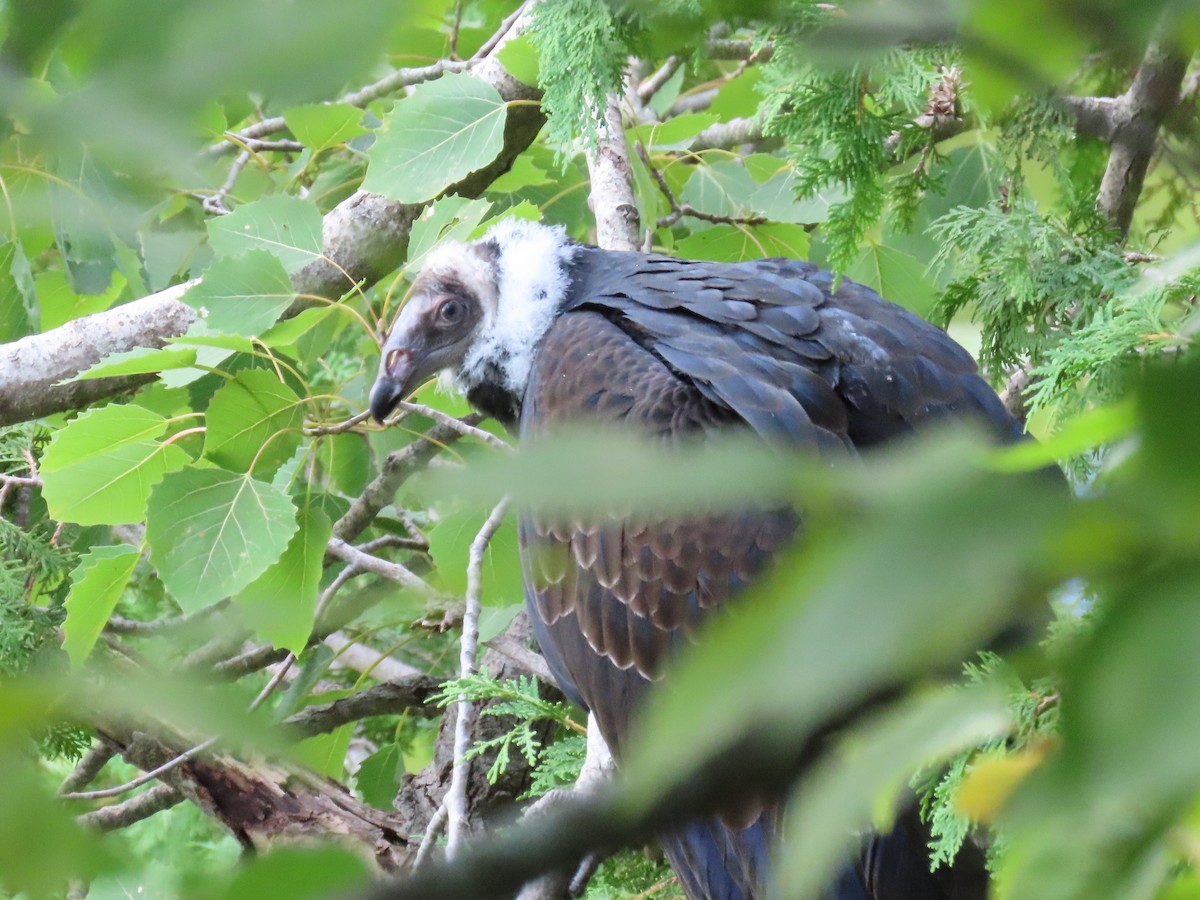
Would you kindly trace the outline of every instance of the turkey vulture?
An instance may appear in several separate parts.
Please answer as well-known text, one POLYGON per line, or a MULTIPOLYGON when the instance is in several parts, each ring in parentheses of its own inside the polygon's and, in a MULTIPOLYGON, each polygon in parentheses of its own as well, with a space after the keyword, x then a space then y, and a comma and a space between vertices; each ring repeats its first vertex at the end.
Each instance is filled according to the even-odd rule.
MULTIPOLYGON (((624 426, 669 442, 736 428, 751 429, 764 439, 824 452, 857 452, 947 416, 974 416, 1005 441, 1022 432, 977 371, 971 356, 940 330, 860 285, 790 258, 721 264, 630 252, 613 252, 570 242, 561 228, 514 220, 500 223, 474 244, 446 242, 432 251, 385 343, 369 409, 381 423, 407 393, 441 370, 451 370, 471 404, 528 438, 577 422, 624 426)), ((798 529, 794 511, 776 508, 648 522, 609 518, 583 525, 522 514, 519 529, 528 608, 543 652, 564 693, 591 710, 618 761, 633 709, 700 618, 737 595, 798 529)), ((954 867, 930 874, 925 834, 914 814, 904 814, 891 833, 866 838, 858 858, 827 891, 830 898, 961 900, 986 897, 986 877, 978 852, 966 849, 954 867)), ((664 849, 690 898, 734 900, 759 896, 778 809, 771 806, 747 826, 715 818, 690 824, 662 838, 664 849)))

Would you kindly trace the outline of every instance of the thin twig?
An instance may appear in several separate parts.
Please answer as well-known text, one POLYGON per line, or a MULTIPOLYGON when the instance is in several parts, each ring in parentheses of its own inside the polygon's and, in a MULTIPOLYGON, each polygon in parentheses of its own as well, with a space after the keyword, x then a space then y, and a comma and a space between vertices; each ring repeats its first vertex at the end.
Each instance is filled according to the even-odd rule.
MULTIPOLYGON (((437 422, 453 428, 463 435, 473 437, 499 449, 510 451, 514 449, 511 444, 494 434, 476 426, 470 422, 450 415, 434 408, 423 404, 405 401, 400 401, 399 408, 405 414, 417 414, 433 419, 437 422)), ((401 416, 389 420, 388 425, 398 420, 401 416)))
MULTIPOLYGON (((506 497, 495 506, 472 542, 467 569, 466 609, 464 613, 460 651, 460 677, 466 678, 477 672, 476 660, 479 634, 478 625, 482 602, 482 574, 483 558, 490 541, 502 522, 506 513, 508 502, 506 497)), ((454 745, 454 762, 450 787, 444 801, 447 809, 448 823, 447 856, 451 858, 458 852, 465 837, 469 822, 467 791, 470 763, 467 758, 476 712, 475 704, 460 696, 456 705, 456 721, 454 745)))
POLYGON ((82 792, 67 792, 58 794, 60 799, 71 800, 80 800, 103 799, 121 795, 137 788, 166 774, 216 743, 217 737, 212 737, 186 750, 159 766, 142 774, 128 782, 111 788, 82 792))
MULTIPOLYGON (((225 181, 218 189, 216 193, 202 198, 202 208, 211 215, 227 215, 230 211, 223 202, 233 189, 240 174, 250 160, 252 153, 247 149, 242 149, 231 164, 225 181)), ((221 147, 230 146, 222 143, 221 147)))
POLYGON ((392 682, 375 685, 367 689, 328 703, 310 705, 280 723, 298 736, 306 737, 329 732, 345 724, 374 716, 391 715, 408 712, 431 717, 438 714, 436 706, 427 705, 429 700, 439 692, 439 680, 423 673, 419 673, 400 683, 392 682))
POLYGON ((305 436, 320 436, 344 433, 352 430, 362 423, 368 420, 370 416, 370 410, 364 411, 344 421, 330 425, 323 425, 305 426, 304 431, 305 436))
MULTIPOLYGON (((440 422, 406 446, 387 455, 376 478, 366 487, 334 526, 334 536, 347 541, 355 539, 394 498, 398 489, 414 472, 418 471, 443 448, 461 438, 461 430, 440 422)), ((483 415, 476 414, 465 417, 462 421, 468 424, 475 424, 483 420, 483 415)))
POLYGON ((502 43, 507 41, 512 31, 520 19, 527 14, 532 7, 539 0, 526 0, 515 11, 502 21, 498 29, 493 34, 476 52, 471 58, 473 61, 487 57, 502 43))
POLYGON ((327 545, 327 553, 355 566, 359 570, 373 573, 389 580, 396 582, 427 596, 435 594, 436 590, 429 584, 403 565, 382 559, 358 549, 340 538, 332 537, 327 545))
POLYGON ((640 82, 636 89, 636 94, 639 101, 643 103, 647 102, 670 80, 679 69, 683 61, 680 57, 672 55, 652 74, 640 82))
POLYGON ((685 216, 714 223, 756 225, 763 224, 769 221, 765 216, 728 216, 711 214, 696 209, 689 204, 678 201, 665 178, 653 164, 644 145, 639 141, 634 144, 639 157, 655 181, 671 208, 671 213, 658 219, 657 227, 669 227, 685 216))
POLYGON ((452 59, 459 59, 458 47, 458 43, 462 21, 464 5, 464 0, 457 0, 454 12, 454 19, 449 37, 449 54, 452 59))
POLYGON ((443 801, 432 816, 426 828, 413 863, 413 869, 419 869, 427 862, 438 837, 444 832, 447 823, 448 815, 446 803, 443 801))
POLYGON ((190 614, 169 617, 148 621, 140 621, 113 615, 105 624, 105 630, 115 634, 137 636, 153 636, 186 628, 227 608, 231 602, 226 598, 190 614))
POLYGON ((427 553, 429 549, 429 542, 423 537, 410 537, 388 534, 356 546, 363 553, 373 554, 383 548, 395 548, 427 553))

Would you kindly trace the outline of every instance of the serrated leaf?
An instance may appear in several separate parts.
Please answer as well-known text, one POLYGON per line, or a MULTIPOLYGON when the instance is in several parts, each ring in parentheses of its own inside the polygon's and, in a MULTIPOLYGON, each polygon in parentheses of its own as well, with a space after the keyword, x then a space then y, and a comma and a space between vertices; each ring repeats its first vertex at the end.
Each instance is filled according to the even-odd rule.
POLYGON ((451 74, 419 85, 411 96, 399 102, 387 117, 375 143, 368 152, 369 166, 363 189, 402 202, 414 203, 432 199, 449 186, 491 162, 502 149, 507 106, 493 86, 470 75, 451 74))
POLYGON ((719 120, 717 115, 710 113, 686 113, 659 123, 649 123, 638 126, 630 132, 630 141, 640 141, 648 147, 668 148, 685 143, 705 129, 719 120))
POLYGON ((179 347, 168 347, 158 348, 140 347, 133 350, 110 354, 92 366, 66 381, 76 381, 107 377, 160 372, 164 370, 184 367, 193 364, 197 358, 195 350, 179 347))
POLYGON ((235 378, 221 386, 211 400, 206 415, 205 456, 220 466, 239 472, 252 472, 259 478, 268 479, 294 452, 302 437, 303 404, 299 397, 270 370, 252 369, 239 372, 235 378))
POLYGON ((245 205, 231 213, 208 221, 210 243, 218 257, 235 257, 252 250, 264 250, 276 257, 287 271, 294 271, 319 258, 323 247, 321 214, 314 203, 289 195, 270 195, 245 205))
POLYGON ((492 204, 485 200, 470 200, 457 196, 449 196, 436 201, 426 208, 413 224, 409 244, 407 268, 411 273, 420 271, 426 255, 441 241, 450 239, 466 241, 479 224, 492 204))
POLYGON ((404 772, 404 758, 399 746, 393 743, 385 746, 368 757, 361 765, 356 775, 357 788, 365 801, 376 808, 391 812, 401 776, 404 772))
POLYGON ((141 406, 115 404, 87 412, 57 432, 42 458, 43 495, 52 516, 56 519, 85 525, 118 524, 141 521, 144 517, 147 499, 152 487, 166 474, 188 464, 189 456, 177 446, 161 444, 157 439, 167 429, 167 419, 141 406))
MULTIPOLYGON (((468 509, 445 515, 427 534, 431 556, 436 564, 439 582, 450 592, 461 595, 466 591, 466 571, 471 544, 486 518, 486 513, 468 509)), ((482 601, 489 606, 506 606, 521 602, 523 597, 523 585, 519 562, 515 519, 510 515, 493 536, 484 557, 482 572, 482 601)))
POLYGON ((868 241, 857 259, 845 271, 846 276, 877 291, 884 298, 922 316, 927 316, 937 296, 936 286, 923 265, 915 257, 894 248, 868 241))
POLYGON ((332 103, 328 104, 309 104, 291 108, 284 112, 284 119, 297 140, 316 151, 345 142, 368 131, 360 124, 364 114, 363 110, 350 104, 332 103))
POLYGON ((186 612, 193 612, 242 590, 279 559, 297 528, 295 507, 283 491, 245 475, 217 468, 191 468, 168 475, 151 493, 148 506, 146 535, 151 551, 151 559, 165 585, 186 612))
MULTIPOLYGON (((338 779, 344 777, 345 758, 356 723, 348 723, 328 733, 315 736, 301 741, 292 748, 292 754, 295 760, 312 769, 331 778, 338 779)), ((310 702, 329 702, 349 695, 351 691, 335 691, 322 692, 319 698, 309 697, 310 702)))
POLYGON ((260 338, 263 344, 274 349, 292 346, 312 329, 323 322, 334 310, 334 306, 325 305, 305 310, 283 321, 278 322, 261 334, 260 338))
POLYGON ((197 310, 209 331, 255 336, 271 326, 293 301, 294 293, 291 281, 279 260, 266 250, 253 250, 239 256, 215 260, 205 273, 203 280, 184 295, 183 301, 197 310))
POLYGON ((313 506, 304 506, 298 516, 299 526, 279 560, 233 598, 246 624, 277 648, 285 648, 299 654, 304 648, 312 631, 326 547, 332 532, 332 522, 322 511, 313 506))
POLYGON ((780 256, 803 260, 807 256, 810 243, 808 233, 799 225, 780 223, 767 223, 755 226, 719 224, 698 230, 677 242, 675 252, 686 258, 705 259, 723 262, 731 262, 780 256))
POLYGON ((140 556, 137 549, 127 545, 97 547, 82 558, 72 574, 72 585, 65 602, 66 616, 63 626, 64 636, 63 647, 75 667, 82 665, 93 647, 125 588, 140 556))
POLYGON ((501 50, 496 54, 500 62, 511 76, 527 85, 537 85, 540 66, 538 53, 528 33, 523 33, 505 43, 501 50))

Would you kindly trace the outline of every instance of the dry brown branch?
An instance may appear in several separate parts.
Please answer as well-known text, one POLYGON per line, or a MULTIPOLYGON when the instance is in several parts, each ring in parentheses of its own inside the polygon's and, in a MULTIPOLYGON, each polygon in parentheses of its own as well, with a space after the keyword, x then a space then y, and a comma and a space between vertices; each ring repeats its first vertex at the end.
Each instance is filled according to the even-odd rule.
POLYGON ((374 716, 389 715, 411 712, 421 716, 436 716, 440 711, 435 707, 426 705, 428 701, 438 690, 438 681, 429 675, 419 673, 401 682, 392 682, 376 685, 346 697, 323 704, 310 705, 282 722, 282 726, 298 738, 327 733, 345 724, 374 716))

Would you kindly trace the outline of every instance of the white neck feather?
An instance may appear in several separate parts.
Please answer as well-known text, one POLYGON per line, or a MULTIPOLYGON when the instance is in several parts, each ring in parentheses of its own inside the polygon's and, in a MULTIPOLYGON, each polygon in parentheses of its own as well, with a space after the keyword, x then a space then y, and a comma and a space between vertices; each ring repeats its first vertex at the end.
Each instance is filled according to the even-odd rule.
POLYGON ((496 309, 481 325, 478 337, 469 351, 458 373, 457 382, 464 391, 480 383, 493 372, 499 372, 505 388, 519 398, 523 396, 537 345, 554 320, 564 302, 569 285, 568 266, 575 253, 564 228, 516 219, 506 219, 490 229, 481 241, 494 241, 499 247, 496 309))

